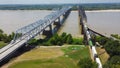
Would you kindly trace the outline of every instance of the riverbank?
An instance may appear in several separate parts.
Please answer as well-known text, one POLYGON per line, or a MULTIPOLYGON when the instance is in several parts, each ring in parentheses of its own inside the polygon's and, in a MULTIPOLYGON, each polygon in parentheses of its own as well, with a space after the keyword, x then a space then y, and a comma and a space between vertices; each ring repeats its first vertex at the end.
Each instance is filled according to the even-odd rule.
POLYGON ((86 11, 87 18, 87 22, 90 27, 92 27, 92 29, 98 31, 100 33, 101 33, 109 35, 114 34, 120 34, 119 30, 120 28, 119 24, 120 25, 119 21, 120 21, 119 17, 120 19, 120 10, 95 10, 93 11, 86 11))
POLYGON ((120 12, 120 9, 114 9, 116 10, 109 9, 107 10, 87 10, 84 12, 120 12))

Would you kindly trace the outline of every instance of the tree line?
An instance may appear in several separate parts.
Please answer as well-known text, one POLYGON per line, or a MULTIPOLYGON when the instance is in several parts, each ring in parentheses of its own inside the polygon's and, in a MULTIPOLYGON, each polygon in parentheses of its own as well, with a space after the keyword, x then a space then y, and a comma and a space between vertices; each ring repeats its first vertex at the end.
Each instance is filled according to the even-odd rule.
POLYGON ((37 39, 39 40, 35 39, 31 39, 29 42, 29 45, 37 45, 41 44, 47 46, 55 45, 59 45, 60 46, 64 44, 68 44, 81 45, 83 44, 83 39, 81 38, 73 38, 71 34, 68 34, 64 32, 60 35, 56 34, 51 37, 52 38, 46 39, 37 39))

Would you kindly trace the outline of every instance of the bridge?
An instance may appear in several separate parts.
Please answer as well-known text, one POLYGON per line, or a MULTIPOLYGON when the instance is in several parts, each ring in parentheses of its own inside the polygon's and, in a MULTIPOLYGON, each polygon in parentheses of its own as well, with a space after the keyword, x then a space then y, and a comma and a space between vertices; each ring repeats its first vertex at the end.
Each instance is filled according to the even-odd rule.
MULTIPOLYGON (((9 58, 12 53, 13 53, 21 47, 25 45, 28 41, 41 33, 45 35, 53 35, 55 33, 56 29, 51 29, 55 26, 52 25, 54 25, 58 27, 59 27, 63 24, 60 22, 60 18, 61 16, 65 17, 62 19, 65 19, 69 14, 71 10, 71 6, 64 6, 64 7, 59 10, 58 10, 54 12, 53 12, 45 17, 43 18, 45 19, 41 20, 38 21, 28 25, 17 30, 16 29, 15 35, 13 39, 9 44, 4 47, 0 49, 0 62, 1 62, 9 58), (48 28, 49 28, 49 30, 45 30, 48 28)), ((87 17, 84 10, 80 5, 78 8, 80 23, 82 29, 81 33, 84 35, 84 39, 85 43, 89 45, 91 49, 92 53, 92 55, 94 59, 98 64, 98 68, 102 68, 102 65, 100 59, 98 57, 97 52, 94 45, 93 46, 93 42, 91 40, 91 36, 90 31, 91 31, 99 35, 104 37, 111 38, 111 36, 106 35, 102 33, 100 33, 95 30, 94 30, 87 25, 87 17)))
POLYGON ((69 12, 70 14, 71 6, 65 6, 61 8, 61 9, 54 12, 53 12, 45 17, 44 18, 43 20, 40 20, 31 24, 28 25, 17 30, 15 33, 14 39, 7 45, 4 47, 0 49, 0 63, 5 60, 9 58, 9 56, 25 44, 31 39, 33 38, 42 32, 44 34, 48 34, 48 33, 49 32, 49 34, 52 34, 54 33, 54 30, 52 30, 52 26, 53 28, 52 24, 57 25, 55 26, 60 26, 61 24, 60 20, 60 16, 64 15, 63 16, 65 17, 68 16, 69 12), (49 31, 46 31, 46 30, 44 29, 49 28, 49 31))
POLYGON ((120 40, 116 38, 111 36, 112 35, 108 35, 104 33, 100 32, 97 32, 99 31, 92 28, 89 26, 88 25, 88 30, 93 32, 94 33, 103 37, 105 37, 111 39, 120 41, 120 40))
POLYGON ((91 29, 88 28, 87 21, 87 17, 85 13, 85 10, 80 6, 79 5, 78 9, 80 21, 80 24, 82 28, 82 32, 80 32, 84 35, 84 39, 85 43, 89 45, 90 47, 91 53, 92 51, 92 56, 95 62, 98 64, 98 68, 102 68, 102 64, 97 54, 97 52, 95 46, 94 46, 92 41, 91 38, 92 40, 91 35, 89 30, 91 29))

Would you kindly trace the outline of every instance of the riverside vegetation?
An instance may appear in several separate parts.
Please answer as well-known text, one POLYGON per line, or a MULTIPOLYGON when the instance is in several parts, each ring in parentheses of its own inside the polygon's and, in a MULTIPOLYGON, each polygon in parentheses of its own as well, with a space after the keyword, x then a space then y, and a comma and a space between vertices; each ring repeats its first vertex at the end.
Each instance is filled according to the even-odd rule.
MULTIPOLYGON (((61 68, 62 67, 66 67, 64 66, 71 68, 85 68, 83 67, 90 68, 97 68, 97 64, 93 62, 92 61, 90 58, 89 50, 88 47, 85 47, 83 42, 83 38, 74 38, 70 35, 72 34, 68 34, 64 32, 60 35, 56 34, 51 37, 52 38, 46 39, 34 39, 30 40, 28 44, 30 45, 28 46, 33 45, 37 46, 40 45, 49 46, 56 45, 61 46, 65 44, 69 45, 73 45, 71 46, 63 47, 59 48, 64 52, 64 55, 56 58, 50 59, 45 59, 31 60, 18 62, 14 64, 10 65, 10 68, 22 68, 22 66, 26 66, 26 68, 28 68, 35 67, 33 68, 43 67, 42 63, 43 64, 45 64, 44 68, 46 68, 50 67, 55 68, 56 66, 61 68), (65 66, 59 64, 61 64, 61 63, 65 65, 65 66), (88 67, 85 66, 87 65, 88 67), (85 63, 87 64, 84 64, 85 63), (39 67, 36 67, 37 66, 39 67)), ((1 34, 1 38, 0 38, 2 42, 9 43, 12 39, 14 37, 14 33, 12 33, 12 35, 3 34, 5 33, 1 30, 0 29, 1 34), (6 37, 6 40, 2 39, 6 37)), ((3 45, 2 43, 1 45, 3 45)))
POLYGON ((4 31, 0 29, 0 48, 1 48, 8 44, 9 42, 10 44, 10 42, 13 38, 14 37, 14 33, 13 33, 9 35, 8 35, 3 32, 4 31))
POLYGON ((70 35, 72 34, 68 34, 64 32, 60 35, 56 34, 50 38, 48 39, 42 39, 36 40, 38 39, 32 39, 29 41, 29 45, 33 45, 33 44, 37 45, 41 44, 46 46, 57 45, 62 46, 60 45, 67 44, 79 45, 83 45, 83 38, 74 38, 70 35))
MULTIPOLYGON (((100 43, 110 56, 110 57, 107 62, 102 66, 105 68, 107 67, 112 68, 119 68, 120 66, 120 56, 119 58, 120 54, 120 41, 106 38, 104 37, 96 36, 98 37, 91 37, 93 38, 92 41, 95 41, 100 43)), ((41 45, 50 46, 54 45, 63 46, 61 45, 66 44, 71 45, 69 44, 76 45, 81 45, 85 44, 83 42, 83 38, 74 38, 70 35, 72 34, 68 34, 64 32, 60 35, 56 34, 51 37, 52 38, 46 39, 34 39, 30 40, 28 44, 31 45, 41 45)), ((83 68, 97 68, 97 64, 93 62, 91 62, 92 60, 88 57, 84 58, 80 59, 81 60, 76 62, 78 63, 75 63, 79 66, 77 67, 83 68), (84 64, 85 62, 86 64, 84 64), (87 67, 86 66, 87 64, 87 67)), ((0 45, 1 47, 4 46, 11 41, 14 36, 14 33, 13 33, 10 35, 5 34, 1 29, 0 32, 0 45)), ((120 39, 120 36, 116 34, 112 34, 111 36, 116 37, 114 38, 120 39)), ((75 52, 74 55, 75 56, 76 56, 75 52)), ((65 48, 61 49, 64 50, 64 49, 65 48)), ((42 62, 44 61, 39 61, 42 62)), ((65 51, 66 53, 66 50, 65 51)), ((18 65, 19 67, 19 64, 18 65)))
MULTIPOLYGON (((96 41, 100 43, 105 50, 106 50, 109 55, 110 56, 108 60, 103 66, 103 68, 120 68, 120 41, 118 40, 109 39, 104 37, 97 36, 96 39, 96 41)), ((119 39, 120 37, 120 36, 116 34, 112 34, 112 36, 119 39)))

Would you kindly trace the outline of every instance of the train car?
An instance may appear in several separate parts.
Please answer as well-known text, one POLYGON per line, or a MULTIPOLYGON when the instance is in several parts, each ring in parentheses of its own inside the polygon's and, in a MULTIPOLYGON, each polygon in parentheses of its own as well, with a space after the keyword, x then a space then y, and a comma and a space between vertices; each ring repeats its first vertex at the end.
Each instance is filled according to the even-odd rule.
POLYGON ((95 60, 98 65, 98 68, 102 68, 102 64, 99 58, 96 58, 95 60))
POLYGON ((86 33, 88 41, 92 38, 91 37, 89 31, 86 32, 88 33, 86 33))
POLYGON ((97 52, 94 45, 93 47, 92 45, 92 51, 94 59, 98 57, 97 52))
POLYGON ((91 40, 88 41, 90 42, 88 42, 91 48, 91 50, 93 45, 91 40))

